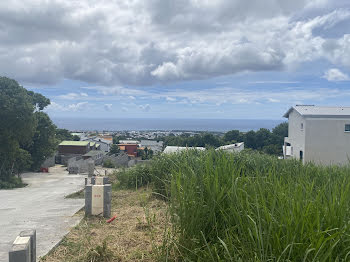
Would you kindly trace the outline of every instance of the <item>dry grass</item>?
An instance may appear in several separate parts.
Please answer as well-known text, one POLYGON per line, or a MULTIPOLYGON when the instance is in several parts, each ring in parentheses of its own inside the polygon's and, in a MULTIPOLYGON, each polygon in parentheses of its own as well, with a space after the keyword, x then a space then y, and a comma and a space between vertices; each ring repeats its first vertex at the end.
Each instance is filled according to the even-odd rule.
POLYGON ((117 217, 111 224, 106 223, 106 219, 99 217, 84 218, 81 223, 68 234, 59 246, 49 253, 42 261, 49 262, 57 262, 61 261, 72 262, 83 262, 92 261, 88 258, 88 254, 93 249, 95 250, 97 246, 102 246, 106 239, 108 251, 113 252, 113 259, 107 261, 156 261, 157 247, 162 244, 164 229, 166 222, 166 207, 165 203, 152 197, 150 189, 141 189, 137 191, 125 190, 120 190, 113 192, 112 205, 112 216, 117 215, 117 217))

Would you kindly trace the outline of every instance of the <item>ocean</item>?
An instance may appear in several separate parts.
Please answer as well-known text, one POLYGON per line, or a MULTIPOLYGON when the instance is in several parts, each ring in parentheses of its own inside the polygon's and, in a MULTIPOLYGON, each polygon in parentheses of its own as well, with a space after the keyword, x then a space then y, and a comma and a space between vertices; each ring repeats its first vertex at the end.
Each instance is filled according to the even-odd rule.
POLYGON ((121 119, 103 119, 90 118, 92 119, 84 118, 52 118, 53 122, 60 128, 64 128, 73 131, 145 131, 149 130, 170 131, 200 131, 221 132, 225 132, 236 129, 243 132, 251 130, 257 130, 260 128, 266 128, 270 130, 280 123, 285 122, 282 120, 269 120, 233 119, 157 119, 153 118, 147 119, 144 118, 140 119, 135 118, 121 119))

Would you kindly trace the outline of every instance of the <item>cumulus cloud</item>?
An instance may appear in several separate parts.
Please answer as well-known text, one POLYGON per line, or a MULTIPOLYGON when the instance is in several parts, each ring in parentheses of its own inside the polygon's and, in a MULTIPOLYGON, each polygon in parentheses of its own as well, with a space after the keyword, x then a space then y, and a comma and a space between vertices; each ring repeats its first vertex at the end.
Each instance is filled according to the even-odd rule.
POLYGON ((350 20, 349 6, 346 1, 310 0, 283 1, 277 0, 215 0, 209 1, 187 0, 123 0, 115 1, 103 0, 97 1, 83 0, 77 1, 47 0, 9 0, 0 2, 0 73, 26 83, 54 84, 63 79, 77 80, 107 87, 98 89, 103 95, 137 95, 119 86, 145 85, 173 81, 201 79, 250 71, 277 71, 295 67, 301 63, 322 58, 350 69, 350 35, 346 34, 347 27, 341 28, 341 22, 350 20), (336 32, 341 32, 340 36, 334 37, 330 32, 339 25, 336 32))
POLYGON ((112 109, 112 104, 104 104, 104 109, 107 111, 111 111, 112 109))
POLYGON ((346 74, 342 72, 338 69, 337 68, 333 68, 328 70, 324 73, 323 78, 327 79, 329 81, 346 81, 350 80, 349 76, 346 74))
POLYGON ((151 106, 148 104, 144 104, 146 105, 139 105, 139 107, 142 111, 147 112, 149 112, 151 110, 151 106))
POLYGON ((58 96, 58 98, 62 99, 71 100, 75 100, 84 98, 88 97, 88 94, 83 92, 84 93, 70 93, 63 95, 58 96))
POLYGON ((59 104, 55 102, 51 102, 51 103, 47 108, 48 111, 55 111, 70 112, 74 112, 86 110, 88 107, 88 102, 81 102, 73 104, 65 105, 59 104))

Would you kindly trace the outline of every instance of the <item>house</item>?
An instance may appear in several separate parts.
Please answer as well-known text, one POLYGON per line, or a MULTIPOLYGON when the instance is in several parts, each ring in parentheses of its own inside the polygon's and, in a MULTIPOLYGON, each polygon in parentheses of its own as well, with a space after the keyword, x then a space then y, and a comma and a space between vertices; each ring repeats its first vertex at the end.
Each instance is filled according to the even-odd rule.
POLYGON ((244 142, 239 142, 241 143, 238 143, 227 145, 222 146, 217 148, 216 150, 222 150, 228 152, 239 152, 243 150, 244 150, 244 142))
POLYGON ((141 140, 140 144, 141 146, 142 147, 150 149, 156 154, 157 153, 162 152, 163 148, 163 141, 146 140, 141 140))
POLYGON ((120 150, 126 153, 128 156, 132 156, 137 157, 138 153, 137 155, 138 144, 118 144, 120 150))
POLYGON ((83 159, 85 160, 90 159, 94 160, 95 164, 99 165, 102 164, 104 155, 106 154, 100 150, 92 150, 82 156, 83 159))
POLYGON ((167 146, 163 152, 163 153, 168 154, 174 153, 178 153, 182 151, 189 150, 196 150, 203 151, 206 149, 203 147, 185 147, 171 146, 167 146))
POLYGON ((119 144, 140 144, 140 142, 136 140, 121 140, 120 139, 119 144))
POLYGON ((350 155, 350 107, 326 107, 310 105, 297 105, 289 109, 283 116, 289 119, 288 135, 285 139, 283 148, 284 158, 291 158, 300 159, 303 163, 310 162, 323 165, 336 164, 343 165, 349 163, 350 155))
POLYGON ((110 147, 113 142, 109 140, 106 140, 100 137, 91 137, 89 138, 84 138, 84 141, 92 142, 93 143, 97 143, 95 144, 99 145, 99 150, 106 152, 109 152, 110 148, 110 147))
POLYGON ((89 141, 64 141, 60 143, 58 149, 59 154, 68 155, 66 154, 81 155, 85 154, 90 151, 90 145, 89 141))

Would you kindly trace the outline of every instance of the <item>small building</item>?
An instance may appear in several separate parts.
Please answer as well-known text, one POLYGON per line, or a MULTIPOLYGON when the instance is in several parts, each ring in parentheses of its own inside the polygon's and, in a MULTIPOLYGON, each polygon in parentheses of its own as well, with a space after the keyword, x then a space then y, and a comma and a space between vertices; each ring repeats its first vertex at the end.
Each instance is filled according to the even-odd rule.
POLYGON ((99 144, 99 149, 97 149, 105 152, 109 152, 111 144, 113 143, 112 141, 103 139, 104 138, 97 137, 93 137, 91 138, 84 138, 84 142, 85 141, 91 142, 99 144))
POLYGON ((323 165, 336 164, 343 165, 349 163, 350 155, 350 107, 326 107, 310 105, 296 105, 288 110, 283 116, 289 119, 288 132, 288 137, 285 137, 283 146, 284 158, 293 158, 301 160, 303 163, 310 162, 323 165))
POLYGON ((171 146, 167 146, 163 152, 163 153, 168 154, 174 153, 178 153, 182 151, 189 150, 196 150, 203 151, 206 149, 203 147, 187 147, 171 146))
POLYGON ((96 142, 90 142, 89 146, 90 144, 90 150, 96 150, 96 142))
POLYGON ((59 154, 67 155, 68 154, 72 154, 83 155, 90 151, 90 145, 89 141, 64 141, 60 143, 58 149, 59 154))
POLYGON ((140 145, 142 147, 150 149, 156 154, 157 153, 162 152, 163 148, 163 141, 147 140, 141 140, 140 145))
POLYGON ((104 155, 106 154, 100 150, 92 150, 82 156, 83 160, 90 159, 94 160, 95 164, 100 165, 98 164, 102 164, 104 155))
POLYGON ((140 144, 140 142, 136 140, 121 140, 120 139, 119 144, 140 144))
POLYGON ((132 156, 137 157, 138 155, 137 151, 138 147, 138 144, 118 144, 120 150, 126 153, 128 156, 132 156))
POLYGON ((239 142, 241 143, 237 143, 228 145, 221 146, 216 149, 216 150, 220 150, 228 152, 239 152, 243 150, 244 150, 244 142, 239 142))

